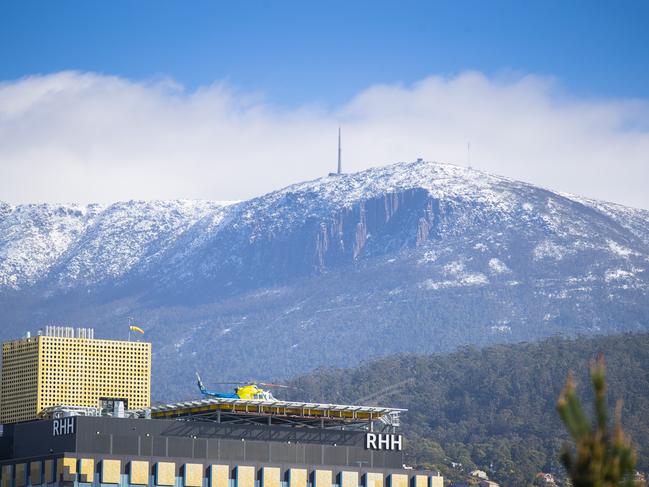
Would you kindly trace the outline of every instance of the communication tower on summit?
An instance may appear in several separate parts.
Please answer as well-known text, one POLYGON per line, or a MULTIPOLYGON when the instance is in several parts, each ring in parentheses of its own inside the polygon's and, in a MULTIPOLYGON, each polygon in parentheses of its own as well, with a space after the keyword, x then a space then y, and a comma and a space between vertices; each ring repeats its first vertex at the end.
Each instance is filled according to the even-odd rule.
POLYGON ((342 155, 341 146, 341 129, 339 125, 338 136, 338 153, 337 168, 337 172, 333 173, 334 172, 327 174, 330 176, 337 176, 342 175, 342 160, 341 153, 342 155))
POLYGON ((337 174, 342 174, 342 170, 341 149, 341 129, 339 125, 338 138, 338 157, 337 174))

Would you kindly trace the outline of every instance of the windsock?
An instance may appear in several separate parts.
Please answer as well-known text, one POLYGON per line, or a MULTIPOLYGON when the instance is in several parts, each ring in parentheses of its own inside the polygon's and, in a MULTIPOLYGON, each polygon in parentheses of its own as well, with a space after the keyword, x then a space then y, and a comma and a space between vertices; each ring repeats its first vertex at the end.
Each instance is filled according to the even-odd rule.
POLYGON ((130 331, 135 332, 137 332, 141 334, 144 334, 144 330, 138 326, 130 325, 129 327, 130 331))

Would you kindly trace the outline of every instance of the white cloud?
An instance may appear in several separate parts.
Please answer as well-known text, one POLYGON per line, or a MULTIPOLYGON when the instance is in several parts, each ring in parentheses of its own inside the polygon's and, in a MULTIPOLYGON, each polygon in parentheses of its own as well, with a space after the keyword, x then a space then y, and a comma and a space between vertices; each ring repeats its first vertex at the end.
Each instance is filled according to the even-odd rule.
POLYGON ((36 76, 0 84, 0 200, 12 202, 73 201, 77 202, 175 198, 244 199, 291 183, 324 175, 335 167, 337 123, 343 124, 344 167, 348 172, 416 157, 466 164, 466 144, 470 139, 474 167, 564 191, 649 208, 649 103, 642 100, 580 100, 563 93, 554 80, 535 76, 491 78, 473 72, 450 78, 432 76, 411 86, 382 85, 370 87, 342 106, 329 110, 314 105, 285 111, 254 94, 241 93, 219 83, 190 92, 170 80, 139 82, 91 73, 64 72, 45 76, 36 76))

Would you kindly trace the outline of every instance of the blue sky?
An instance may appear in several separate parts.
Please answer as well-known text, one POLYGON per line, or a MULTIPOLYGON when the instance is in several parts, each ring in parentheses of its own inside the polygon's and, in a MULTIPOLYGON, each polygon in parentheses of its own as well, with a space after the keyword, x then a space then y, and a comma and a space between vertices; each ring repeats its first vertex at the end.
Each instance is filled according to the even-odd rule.
POLYGON ((49 201, 104 202, 128 199, 193 198, 227 200, 249 198, 298 181, 320 177, 335 168, 337 129, 343 127, 343 167, 348 172, 415 158, 466 165, 467 145, 471 144, 471 164, 475 168, 563 191, 649 209, 649 2, 545 1, 350 2, 86 1, 0 1, 0 200, 15 203, 49 201))
POLYGON ((92 71, 136 79, 168 76, 190 88, 225 80, 239 89, 263 93, 271 102, 290 107, 313 102, 327 104, 341 103, 371 84, 412 82, 432 74, 453 75, 469 69, 496 76, 509 71, 557 76, 568 91, 587 97, 649 97, 649 2, 526 1, 366 2, 272 2, 69 1, 12 2, 0 1, 0 79, 11 80, 25 76, 68 70, 92 71))

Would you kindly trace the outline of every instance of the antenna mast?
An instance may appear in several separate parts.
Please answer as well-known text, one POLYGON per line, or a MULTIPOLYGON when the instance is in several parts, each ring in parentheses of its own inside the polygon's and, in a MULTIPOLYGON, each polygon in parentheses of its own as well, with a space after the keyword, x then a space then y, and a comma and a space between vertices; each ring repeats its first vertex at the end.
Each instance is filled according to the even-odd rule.
POLYGON ((339 125, 338 142, 338 162, 337 173, 338 175, 342 174, 342 170, 341 151, 341 129, 339 125))

